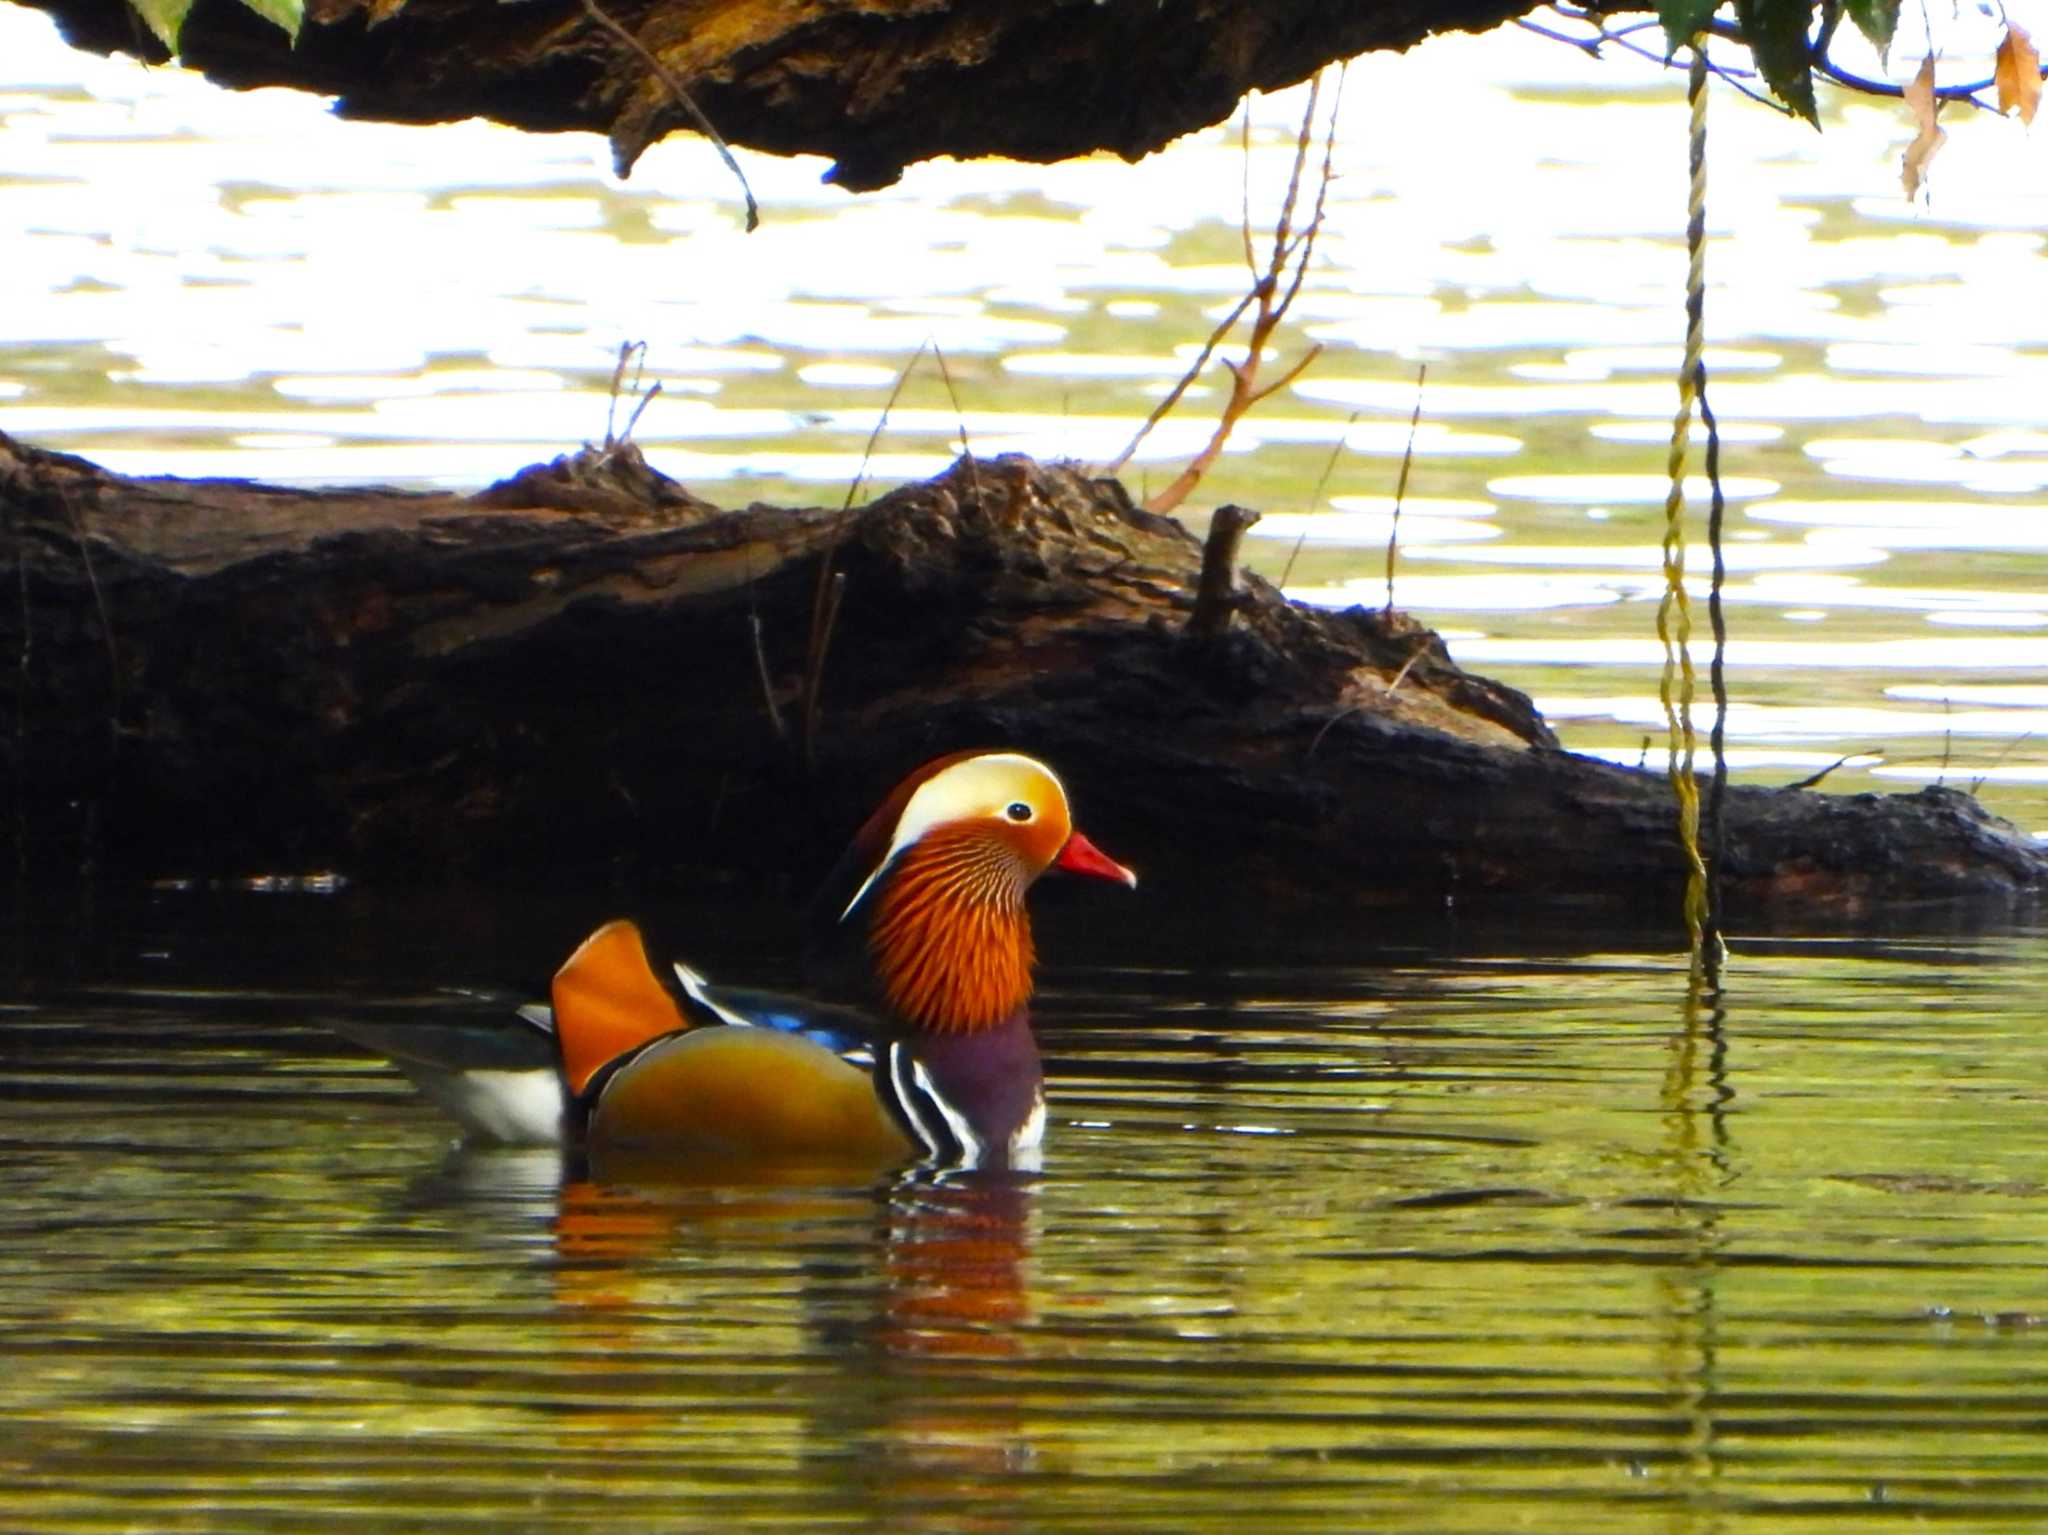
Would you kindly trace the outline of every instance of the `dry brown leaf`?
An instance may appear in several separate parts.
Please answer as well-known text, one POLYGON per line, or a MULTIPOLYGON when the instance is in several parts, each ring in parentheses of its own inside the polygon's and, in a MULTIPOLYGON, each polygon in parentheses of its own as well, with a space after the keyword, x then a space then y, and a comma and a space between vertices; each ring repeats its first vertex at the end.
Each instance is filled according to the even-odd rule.
POLYGON ((2016 106, 2023 124, 2031 124, 2041 95, 2040 56, 2025 29, 2008 21, 2006 35, 1996 53, 1994 80, 2000 114, 2009 114, 2016 106))
POLYGON ((1918 128, 1917 136, 1905 151, 1902 167, 1902 179, 1908 200, 1915 198, 1925 178, 1927 167, 1946 139, 1946 133, 1937 123, 1940 104, 1934 93, 1935 59, 1930 55, 1923 62, 1913 81, 1904 87, 1904 98, 1918 128))

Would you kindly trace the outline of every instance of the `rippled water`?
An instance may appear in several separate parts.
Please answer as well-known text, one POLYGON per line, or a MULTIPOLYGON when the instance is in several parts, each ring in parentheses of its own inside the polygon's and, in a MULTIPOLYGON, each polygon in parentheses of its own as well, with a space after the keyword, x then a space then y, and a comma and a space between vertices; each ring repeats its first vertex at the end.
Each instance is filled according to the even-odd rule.
MULTIPOLYGON (((1045 1174, 1024 1180, 901 1178, 861 1187, 596 1187, 564 1178, 552 1157, 454 1149, 438 1112, 316 1020, 497 1006, 436 987, 516 977, 576 923, 524 904, 184 895, 79 922, 50 911, 7 954, 17 987, 0 1036, 0 1525, 36 1531, 758 1527, 965 1530, 1820 1530, 1921 1527, 2012 1532, 2048 1518, 2048 1328, 2043 1328, 2048 1076, 2036 1025, 2048 934, 1743 943, 1726 1014, 1687 1013, 1666 957, 1454 929, 1280 950, 1268 938, 1211 941, 1200 969, 1143 918, 1068 907, 1046 929, 1056 965, 1039 1015, 1055 1095, 1045 1174)), ((728 974, 761 965, 767 948, 728 922, 704 940, 728 974)))
MULTIPOLYGON (((714 499, 837 500, 856 474, 882 399, 919 347, 943 348, 953 387, 924 358, 868 464, 873 484, 936 472, 959 448, 1110 459, 1246 285, 1239 221, 1247 181, 1255 218, 1278 197, 1301 95, 1260 101, 1249 161, 1228 129, 1196 135, 1142 164, 930 164, 859 200, 817 182, 823 162, 746 159, 767 222, 742 236, 732 187, 708 150, 664 144, 621 186, 594 137, 340 123, 289 92, 224 95, 181 73, 70 55, 35 15, 0 6, 0 428, 130 471, 473 486, 604 433, 617 346, 642 339, 657 397, 636 428, 653 461, 714 499)), ((1459 659, 1532 690, 1573 746, 1635 761, 1662 723, 1654 696, 1662 460, 1681 322, 1684 114, 1674 78, 1617 53, 1603 62, 1512 30, 1361 61, 1351 70, 1322 253, 1276 351, 1327 350, 1301 382, 1248 419, 1198 499, 1265 508, 1251 562, 1317 602, 1382 601, 1389 501, 1422 360, 1431 366, 1395 596, 1447 632, 1459 659)), ((2048 309, 2048 137, 1960 109, 1922 206, 1900 194, 1901 112, 1831 95, 1821 136, 1717 88, 1711 135, 1709 360, 1727 444, 1737 771, 1781 783, 1854 753, 1834 787, 1977 784, 1992 807, 2048 830, 2043 486, 2048 486, 2048 309)), ((1135 461, 1130 478, 1157 486, 1206 438, 1215 370, 1135 461)), ((1998 23, 1962 12, 1937 18, 1945 81, 1982 73, 1998 23)), ((1890 62, 1903 79, 1926 44, 1916 32, 1890 62)))
MULTIPOLYGON (((164 894, 132 909, 33 892, 0 955, 0 1528, 29 1530, 874 1529, 2017 1530, 2048 1520, 2044 933, 1740 941, 1726 1015, 1687 1013, 1674 965, 1629 937, 1424 926, 1282 941, 1239 912, 1200 933, 1144 904, 1053 912, 1042 1023, 1055 1099, 1045 1175, 1020 1182, 907 1178, 859 1188, 591 1188, 546 1159, 455 1150, 437 1113, 320 1020, 499 1009, 532 992, 605 903, 340 895, 164 894)), ((661 391, 637 427, 653 461, 718 500, 839 498, 897 373, 928 340, 945 349, 954 389, 921 363, 868 468, 878 482, 934 472, 958 449, 1110 457, 1241 290, 1240 153, 1230 132, 1201 134, 1142 166, 931 165, 858 202, 816 184, 817 163, 748 161, 768 222, 746 238, 712 157, 673 143, 617 187, 593 139, 338 124, 284 93, 222 98, 178 73, 71 57, 30 14, 0 10, 0 428, 131 471, 474 485, 603 433, 616 346, 640 338, 661 391)), ((1650 612, 1678 306, 1682 115, 1673 83, 1505 33, 1354 68, 1323 255, 1280 349, 1326 344, 1317 368, 1249 421, 1202 495, 1266 507, 1252 560, 1315 601, 1381 601, 1390 495, 1422 359, 1431 367, 1395 587, 1472 664, 1530 688, 1573 745, 1633 758, 1658 728, 1650 612)), ((1927 208, 1898 196, 1899 117, 1837 102, 1819 139, 1722 94, 1714 107, 1711 362, 1727 446, 1737 769, 1776 782, 1856 752, 1838 785, 1979 780, 1992 807, 2048 828, 2048 608, 2041 597, 2048 453, 2044 139, 1987 119, 1956 123, 1927 208)), ((720 912, 685 952, 740 980, 774 975, 768 927, 720 912)), ((1253 201, 1280 175, 1298 96, 1256 108, 1253 201)), ((1131 471, 1157 485, 1206 435, 1201 391, 1131 471)))

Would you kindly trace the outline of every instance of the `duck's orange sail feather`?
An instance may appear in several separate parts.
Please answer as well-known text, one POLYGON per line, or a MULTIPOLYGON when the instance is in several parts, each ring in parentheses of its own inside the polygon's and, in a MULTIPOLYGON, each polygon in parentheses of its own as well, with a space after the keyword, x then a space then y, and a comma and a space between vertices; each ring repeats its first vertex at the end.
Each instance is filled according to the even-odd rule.
POLYGON ((614 920, 597 929, 566 961, 552 980, 552 1005, 563 1071, 571 1093, 582 1095, 592 1078, 608 1063, 658 1037, 687 1028, 689 1022, 653 972, 639 928, 628 920, 614 920))

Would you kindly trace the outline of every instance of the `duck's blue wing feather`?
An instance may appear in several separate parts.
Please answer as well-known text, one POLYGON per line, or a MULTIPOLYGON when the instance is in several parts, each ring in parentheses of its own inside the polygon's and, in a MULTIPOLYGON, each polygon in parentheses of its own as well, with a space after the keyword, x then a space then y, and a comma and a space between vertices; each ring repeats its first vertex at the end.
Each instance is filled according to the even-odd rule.
POLYGON ((857 1008, 764 989, 715 985, 686 965, 678 963, 673 967, 687 997, 727 1025, 768 1029, 807 1038, 861 1067, 872 1066, 876 1041, 882 1032, 878 1018, 857 1008))

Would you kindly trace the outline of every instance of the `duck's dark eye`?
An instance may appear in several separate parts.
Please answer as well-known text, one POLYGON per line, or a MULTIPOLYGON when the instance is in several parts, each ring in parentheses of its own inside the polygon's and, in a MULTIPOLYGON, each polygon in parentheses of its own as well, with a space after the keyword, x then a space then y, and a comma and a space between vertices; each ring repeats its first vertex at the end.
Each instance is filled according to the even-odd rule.
POLYGON ((1005 813, 1014 822, 1024 822, 1030 820, 1033 814, 1032 808, 1026 803, 1019 801, 1007 805, 1005 813))

